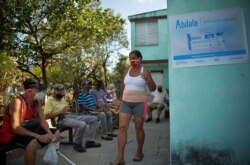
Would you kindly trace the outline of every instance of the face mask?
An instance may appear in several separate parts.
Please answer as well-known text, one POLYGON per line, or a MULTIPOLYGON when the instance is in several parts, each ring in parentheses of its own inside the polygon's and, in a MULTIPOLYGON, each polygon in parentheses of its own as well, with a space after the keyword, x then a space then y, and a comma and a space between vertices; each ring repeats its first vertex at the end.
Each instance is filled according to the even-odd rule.
POLYGON ((107 90, 107 93, 110 94, 112 93, 112 90, 107 90))
POLYGON ((140 64, 140 60, 139 59, 137 60, 130 60, 130 65, 133 67, 138 67, 140 64))
POLYGON ((59 100, 63 98, 64 96, 65 95, 57 94, 56 95, 57 99, 59 99, 59 100))
POLYGON ((158 91, 161 92, 162 92, 162 88, 158 88, 158 91))
POLYGON ((43 101, 45 97, 45 96, 44 92, 39 92, 35 94, 34 99, 39 101, 43 101))

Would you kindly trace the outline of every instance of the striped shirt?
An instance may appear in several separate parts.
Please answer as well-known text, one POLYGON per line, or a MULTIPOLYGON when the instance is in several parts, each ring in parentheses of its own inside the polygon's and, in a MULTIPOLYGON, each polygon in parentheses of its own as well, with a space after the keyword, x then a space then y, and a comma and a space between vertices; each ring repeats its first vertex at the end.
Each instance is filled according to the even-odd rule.
POLYGON ((81 109, 82 112, 84 113, 88 113, 88 111, 82 108, 81 105, 85 105, 90 108, 92 109, 96 109, 97 108, 95 104, 95 100, 96 101, 93 95, 89 93, 85 93, 83 92, 79 94, 78 99, 78 104, 80 105, 81 109))

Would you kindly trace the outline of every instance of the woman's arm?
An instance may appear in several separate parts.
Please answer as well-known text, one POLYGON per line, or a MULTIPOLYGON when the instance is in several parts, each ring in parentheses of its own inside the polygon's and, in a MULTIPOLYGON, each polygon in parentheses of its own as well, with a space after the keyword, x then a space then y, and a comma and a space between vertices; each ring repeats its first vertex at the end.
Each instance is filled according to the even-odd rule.
POLYGON ((141 73, 141 77, 145 80, 150 91, 155 91, 156 87, 156 86, 152 78, 151 74, 148 70, 144 69, 143 73, 141 73))
POLYGON ((147 82, 148 87, 151 91, 155 91, 156 87, 156 86, 152 78, 151 74, 147 69, 147 74, 148 74, 146 82, 147 82))

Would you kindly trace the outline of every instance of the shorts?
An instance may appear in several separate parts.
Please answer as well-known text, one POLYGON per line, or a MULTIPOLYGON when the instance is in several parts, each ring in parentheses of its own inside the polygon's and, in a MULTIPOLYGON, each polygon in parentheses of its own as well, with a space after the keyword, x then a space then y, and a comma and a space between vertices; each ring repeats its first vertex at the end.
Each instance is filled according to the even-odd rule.
POLYGON ((142 102, 131 102, 121 101, 120 108, 119 112, 120 112, 124 113, 129 114, 135 117, 143 117, 144 113, 144 103, 142 102))
POLYGON ((160 103, 150 103, 149 107, 150 111, 152 111, 156 109, 163 110, 164 109, 164 105, 160 103))
MULTIPOLYGON (((23 135, 21 136, 22 135, 17 135, 17 134, 9 141, 8 145, 22 147, 20 148, 26 149, 27 146, 32 140, 37 139, 35 137, 23 135)), ((46 133, 42 128, 38 128, 40 129, 35 133, 42 135, 46 134, 46 133)), ((49 143, 45 143, 38 141, 39 144, 43 147, 47 145, 49 143)), ((54 129, 50 130, 54 133, 56 130, 54 129)))

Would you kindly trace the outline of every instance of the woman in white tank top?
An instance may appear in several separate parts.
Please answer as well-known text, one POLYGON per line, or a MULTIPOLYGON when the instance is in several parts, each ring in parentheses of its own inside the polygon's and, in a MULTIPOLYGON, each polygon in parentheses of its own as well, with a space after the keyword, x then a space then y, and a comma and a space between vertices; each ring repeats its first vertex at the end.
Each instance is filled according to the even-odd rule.
POLYGON ((134 161, 141 161, 143 157, 143 147, 145 135, 143 128, 144 120, 144 109, 147 108, 145 104, 147 100, 146 89, 146 85, 151 91, 155 91, 156 86, 149 71, 141 66, 142 56, 139 50, 134 50, 130 52, 129 57, 131 67, 127 69, 124 73, 123 79, 123 83, 121 85, 121 95, 120 99, 122 100, 120 105, 119 118, 118 146, 118 153, 116 159, 109 163, 112 165, 125 165, 124 154, 125 146, 127 139, 127 132, 131 118, 134 116, 134 121, 136 130, 137 146, 138 147, 135 153, 134 161))

